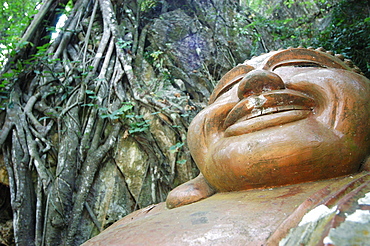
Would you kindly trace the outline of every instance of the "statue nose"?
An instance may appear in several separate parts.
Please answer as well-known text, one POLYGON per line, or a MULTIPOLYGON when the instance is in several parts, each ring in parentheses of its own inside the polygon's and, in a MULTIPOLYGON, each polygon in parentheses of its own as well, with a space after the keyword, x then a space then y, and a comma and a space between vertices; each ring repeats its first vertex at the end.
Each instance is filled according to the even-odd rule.
POLYGON ((246 75, 240 82, 238 89, 238 96, 240 100, 254 94, 260 94, 267 91, 285 89, 285 85, 282 79, 276 74, 272 72, 265 70, 253 70, 246 75))

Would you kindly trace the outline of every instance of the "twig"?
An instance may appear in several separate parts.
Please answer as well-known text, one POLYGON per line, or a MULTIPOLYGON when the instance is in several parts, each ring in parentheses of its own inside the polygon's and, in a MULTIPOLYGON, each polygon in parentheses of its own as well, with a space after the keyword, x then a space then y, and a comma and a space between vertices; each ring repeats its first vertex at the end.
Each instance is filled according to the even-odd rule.
POLYGON ((86 209, 88 212, 90 216, 90 217, 97 228, 98 228, 99 232, 103 231, 102 230, 102 227, 100 223, 95 215, 93 210, 92 210, 90 206, 86 201, 84 204, 86 209))
POLYGON ((88 29, 85 36, 84 45, 83 63, 82 63, 84 68, 87 67, 86 64, 86 56, 88 45, 89 38, 91 33, 91 31, 95 17, 97 8, 98 6, 98 1, 95 1, 95 2, 92 14, 90 18, 90 22, 88 28, 88 29))
POLYGON ((72 211, 71 216, 74 218, 69 226, 68 231, 68 235, 66 241, 66 245, 71 245, 75 237, 80 221, 82 214, 84 203, 89 192, 96 172, 101 161, 109 150, 110 150, 117 139, 118 134, 121 128, 121 124, 116 124, 104 144, 100 146, 97 150, 93 151, 89 151, 85 162, 84 163, 81 171, 84 175, 80 183, 80 187, 76 196, 74 205, 72 211))

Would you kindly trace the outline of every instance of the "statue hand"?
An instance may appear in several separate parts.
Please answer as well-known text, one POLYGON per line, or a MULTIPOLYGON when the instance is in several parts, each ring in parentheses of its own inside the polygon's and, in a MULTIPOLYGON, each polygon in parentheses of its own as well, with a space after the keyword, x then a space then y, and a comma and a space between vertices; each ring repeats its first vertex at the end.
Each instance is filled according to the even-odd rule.
POLYGON ((217 191, 209 185, 202 174, 199 174, 197 177, 177 187, 170 192, 167 197, 166 202, 167 208, 171 209, 199 201, 212 195, 217 191))

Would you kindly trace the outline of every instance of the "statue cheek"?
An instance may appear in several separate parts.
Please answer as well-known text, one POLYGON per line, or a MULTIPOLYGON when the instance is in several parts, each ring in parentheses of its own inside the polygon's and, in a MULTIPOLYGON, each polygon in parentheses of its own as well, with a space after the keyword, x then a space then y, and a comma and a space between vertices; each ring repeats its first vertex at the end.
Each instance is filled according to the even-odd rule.
POLYGON ((202 111, 194 118, 189 127, 187 136, 187 140, 190 151, 191 154, 198 166, 199 167, 203 161, 202 155, 203 157, 207 152, 206 136, 204 130, 204 123, 206 119, 206 115, 207 115, 205 111, 202 111))
POLYGON ((356 141, 362 136, 370 134, 369 120, 370 116, 370 101, 369 97, 370 93, 370 81, 363 77, 352 72, 344 70, 333 69, 334 77, 329 78, 327 87, 331 90, 331 94, 327 92, 328 98, 331 98, 331 103, 329 106, 328 112, 332 110, 331 117, 332 126, 335 131, 340 132, 348 137, 352 138, 356 141))
POLYGON ((224 135, 224 120, 229 112, 236 103, 214 103, 203 110, 194 118, 189 127, 188 132, 188 145, 192 156, 199 167, 203 166, 205 156, 206 156, 209 151, 209 148, 221 139, 224 135))

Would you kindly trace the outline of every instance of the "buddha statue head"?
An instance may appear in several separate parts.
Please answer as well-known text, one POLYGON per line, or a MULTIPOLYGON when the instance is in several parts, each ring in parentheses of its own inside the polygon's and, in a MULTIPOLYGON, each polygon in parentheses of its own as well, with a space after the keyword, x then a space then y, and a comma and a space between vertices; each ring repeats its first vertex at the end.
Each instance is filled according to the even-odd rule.
POLYGON ((358 73, 357 68, 328 52, 303 48, 292 48, 268 53, 244 62, 231 70, 217 84, 210 98, 209 103, 193 120, 188 130, 188 143, 192 156, 208 184, 217 191, 232 191, 266 187, 272 187, 332 178, 358 172, 370 152, 370 122, 370 80, 358 73))

